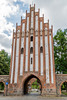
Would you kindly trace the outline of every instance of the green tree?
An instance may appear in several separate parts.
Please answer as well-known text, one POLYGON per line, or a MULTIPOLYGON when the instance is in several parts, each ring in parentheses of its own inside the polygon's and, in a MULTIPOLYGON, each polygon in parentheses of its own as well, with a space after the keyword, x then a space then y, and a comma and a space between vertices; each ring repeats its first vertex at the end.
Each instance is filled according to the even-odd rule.
POLYGON ((0 75, 9 75, 10 62, 10 56, 7 55, 9 54, 4 51, 6 50, 2 50, 1 52, 0 50, 0 75))
POLYGON ((66 31, 67 30, 63 31, 60 29, 59 29, 54 37, 54 51, 55 65, 55 69, 57 73, 59 72, 65 74, 67 74, 67 36, 66 31))
POLYGON ((32 88, 37 89, 39 89, 39 83, 37 82, 37 78, 32 84, 32 88))

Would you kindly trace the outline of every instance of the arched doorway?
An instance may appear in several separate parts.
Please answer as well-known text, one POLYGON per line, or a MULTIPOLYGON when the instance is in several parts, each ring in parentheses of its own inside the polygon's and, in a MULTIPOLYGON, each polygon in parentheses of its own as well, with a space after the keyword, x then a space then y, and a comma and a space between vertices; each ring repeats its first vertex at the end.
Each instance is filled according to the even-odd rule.
MULTIPOLYGON (((29 92, 31 89, 30 82, 31 78, 33 80, 34 78, 36 82, 37 79, 37 84, 39 84, 39 88, 40 92, 39 94, 41 94, 42 90, 42 86, 41 82, 39 78, 32 74, 29 76, 28 76, 24 82, 23 87, 23 93, 24 95, 27 94, 31 94, 29 92)), ((31 86, 33 84, 32 82, 31 86)), ((35 92, 34 95, 36 94, 35 92)))
POLYGON ((61 85, 60 89, 61 87, 61 91, 60 92, 61 96, 67 96, 67 81, 64 81, 61 85))
POLYGON ((4 89, 5 87, 3 82, 0 82, 0 96, 4 95, 4 89))

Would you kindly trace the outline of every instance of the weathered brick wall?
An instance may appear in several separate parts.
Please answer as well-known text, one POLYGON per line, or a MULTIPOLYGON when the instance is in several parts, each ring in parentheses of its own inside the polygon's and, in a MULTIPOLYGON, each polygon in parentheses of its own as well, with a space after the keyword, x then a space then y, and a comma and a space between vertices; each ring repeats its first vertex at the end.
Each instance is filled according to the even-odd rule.
MULTIPOLYGON (((59 97, 61 94, 61 85, 65 82, 67 82, 67 74, 56 74, 56 92, 59 97)), ((3 82, 5 87, 4 89, 4 93, 5 95, 5 90, 6 86, 5 83, 8 82, 9 84, 9 75, 0 75, 0 82, 3 82)), ((22 91, 21 90, 21 92, 22 92, 22 91)))
POLYGON ((9 82, 9 75, 0 75, 0 82, 6 83, 4 82, 9 82))
POLYGON ((61 85, 65 82, 67 82, 67 74, 56 74, 56 91, 58 96, 62 95, 61 94, 61 85))

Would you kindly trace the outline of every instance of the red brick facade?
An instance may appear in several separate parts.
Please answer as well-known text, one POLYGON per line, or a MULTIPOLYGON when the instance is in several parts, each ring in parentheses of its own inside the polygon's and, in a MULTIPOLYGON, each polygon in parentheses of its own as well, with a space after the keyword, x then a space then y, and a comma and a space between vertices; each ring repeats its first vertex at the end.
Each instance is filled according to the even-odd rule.
POLYGON ((21 16, 21 24, 19 27, 16 23, 16 32, 13 32, 13 36, 12 49, 11 57, 10 74, 10 80, 8 92, 11 95, 20 95, 24 94, 24 84, 26 83, 24 83, 29 77, 29 79, 33 78, 37 78, 40 82, 40 83, 42 86, 42 93, 40 94, 47 95, 51 94, 56 95, 56 90, 55 73, 54 59, 53 42, 53 25, 50 30, 49 25, 49 19, 47 23, 44 23, 44 14, 43 17, 40 17, 40 10, 37 11, 39 12, 35 12, 35 4, 32 8, 30 4, 30 13, 29 12, 28 14, 26 10, 26 18, 24 19, 23 20, 21 16), (38 56, 34 53, 36 52, 35 49, 36 44, 35 39, 37 39, 38 37, 37 46, 38 44, 38 48, 37 52, 38 56), (21 49, 22 39, 23 37, 24 43, 23 50, 23 54, 21 54, 21 49), (44 37, 47 37, 47 42, 48 42, 47 46, 48 50, 48 55, 47 55, 45 50, 47 50, 45 46, 46 44, 45 45, 46 38, 44 37), (36 29, 36 25, 35 22, 36 24, 35 18, 36 20, 36 15, 38 19, 38 28, 39 29, 35 30, 36 29), (50 37, 51 35, 51 40, 52 50, 50 53, 50 37), (38 62, 38 71, 36 71, 35 66, 35 62, 37 65, 38 62), (32 59, 33 59, 32 63, 33 61, 32 67, 30 67, 31 65, 31 56, 33 55, 32 59), (20 74, 20 70, 22 69, 21 67, 21 63, 22 63, 23 68, 21 75, 20 74), (33 47, 33 51, 32 55, 30 52, 30 48, 33 47), (27 27, 27 20, 28 16, 29 18, 29 24, 27 27), (31 39, 30 41, 31 36, 33 36, 33 41, 31 44, 31 39), (53 65, 53 70, 51 70, 51 62, 53 65), (23 61, 20 63, 21 60, 21 56, 23 56, 23 61), (22 28, 23 23, 25 26, 24 31, 23 33, 23 29, 24 25, 22 28), (48 68, 47 68, 46 64, 47 66, 47 59, 49 64, 48 68), (36 62, 36 55, 38 57, 37 64, 36 62), (43 50, 41 51, 40 49, 42 46, 43 50), (28 63, 26 67, 26 60, 27 58, 27 63, 28 63), (25 68, 28 68, 27 72, 26 70, 25 72, 25 68), (51 57, 52 56, 52 62, 50 61, 51 57), (27 28, 28 26, 29 28, 29 29, 27 32, 27 28), (27 41, 28 43, 28 48, 26 48, 27 46, 27 41), (19 48, 17 51, 18 46, 19 44, 19 48), (53 78, 51 82, 51 80, 52 76, 53 78), (27 56, 26 53, 26 52, 28 52, 27 56), (16 54, 17 52, 18 50, 18 54, 16 54), (14 51, 14 55, 13 57, 13 53, 14 51), (42 31, 41 28, 41 26, 42 27, 42 31), (29 49, 28 50, 28 51, 25 50, 29 49), (51 55, 50 57, 50 54, 53 54, 51 55), (47 56, 48 58, 48 59, 46 58, 47 56), (32 13, 33 15, 30 14, 32 13), (18 41, 19 38, 19 43, 18 41), (14 61, 13 59, 14 56, 14 61), (50 75, 52 74, 53 76, 50 75), (33 17, 33 21, 32 19, 33 17), (42 22, 42 26, 41 25, 42 22), (15 39, 15 43, 14 41, 15 39), (31 45, 32 43, 32 47, 31 45), (48 73, 48 77, 47 75, 48 73), (17 75, 17 79, 16 77, 17 75), (34 28, 31 28, 32 27, 34 28), (30 71, 31 70, 33 71, 30 71))

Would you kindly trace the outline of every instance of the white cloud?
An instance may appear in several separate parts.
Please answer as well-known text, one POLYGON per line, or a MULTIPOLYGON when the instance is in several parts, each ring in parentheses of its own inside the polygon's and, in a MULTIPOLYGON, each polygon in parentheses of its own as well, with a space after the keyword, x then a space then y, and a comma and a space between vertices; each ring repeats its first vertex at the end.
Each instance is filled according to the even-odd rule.
POLYGON ((1 17, 10 17, 10 15, 14 15, 18 9, 19 6, 17 5, 18 6, 14 6, 12 1, 14 0, 10 1, 12 0, 1 0, 0 3, 0 11, 1 17))
MULTIPOLYGON (((10 15, 14 15, 17 11, 19 8, 18 4, 17 6, 15 6, 12 4, 14 3, 9 1, 11 0, 1 0, 0 3, 0 16, 1 14, 0 19, 0 33, 4 31, 5 29, 7 31, 8 29, 8 31, 14 28, 13 25, 14 24, 9 22, 8 24, 8 20, 7 22, 6 17, 10 17, 10 15)), ((14 0, 12 0, 12 1, 13 1, 14 0)))
POLYGON ((3 33, 0 33, 0 50, 5 49, 5 51, 9 53, 10 55, 11 49, 11 38, 12 40, 11 36, 9 36, 3 33))
POLYGON ((11 36, 8 37, 6 34, 2 33, 1 35, 0 33, 0 42, 2 46, 6 48, 10 48, 11 36))
POLYGON ((21 16, 21 14, 24 19, 26 15, 26 12, 24 12, 21 8, 19 15, 20 16, 21 16))
POLYGON ((19 0, 27 4, 32 4, 32 0, 19 0))
POLYGON ((18 5, 14 6, 16 5, 12 4, 18 0, 1 0, 0 3, 0 50, 3 49, 5 49, 9 54, 10 52, 11 47, 11 43, 12 33, 13 29, 15 29, 14 24, 10 22, 7 22, 9 21, 5 19, 8 18, 12 15, 15 15, 19 9, 19 6, 18 5), (3 32, 6 31, 8 32, 10 36, 7 35, 3 32))

